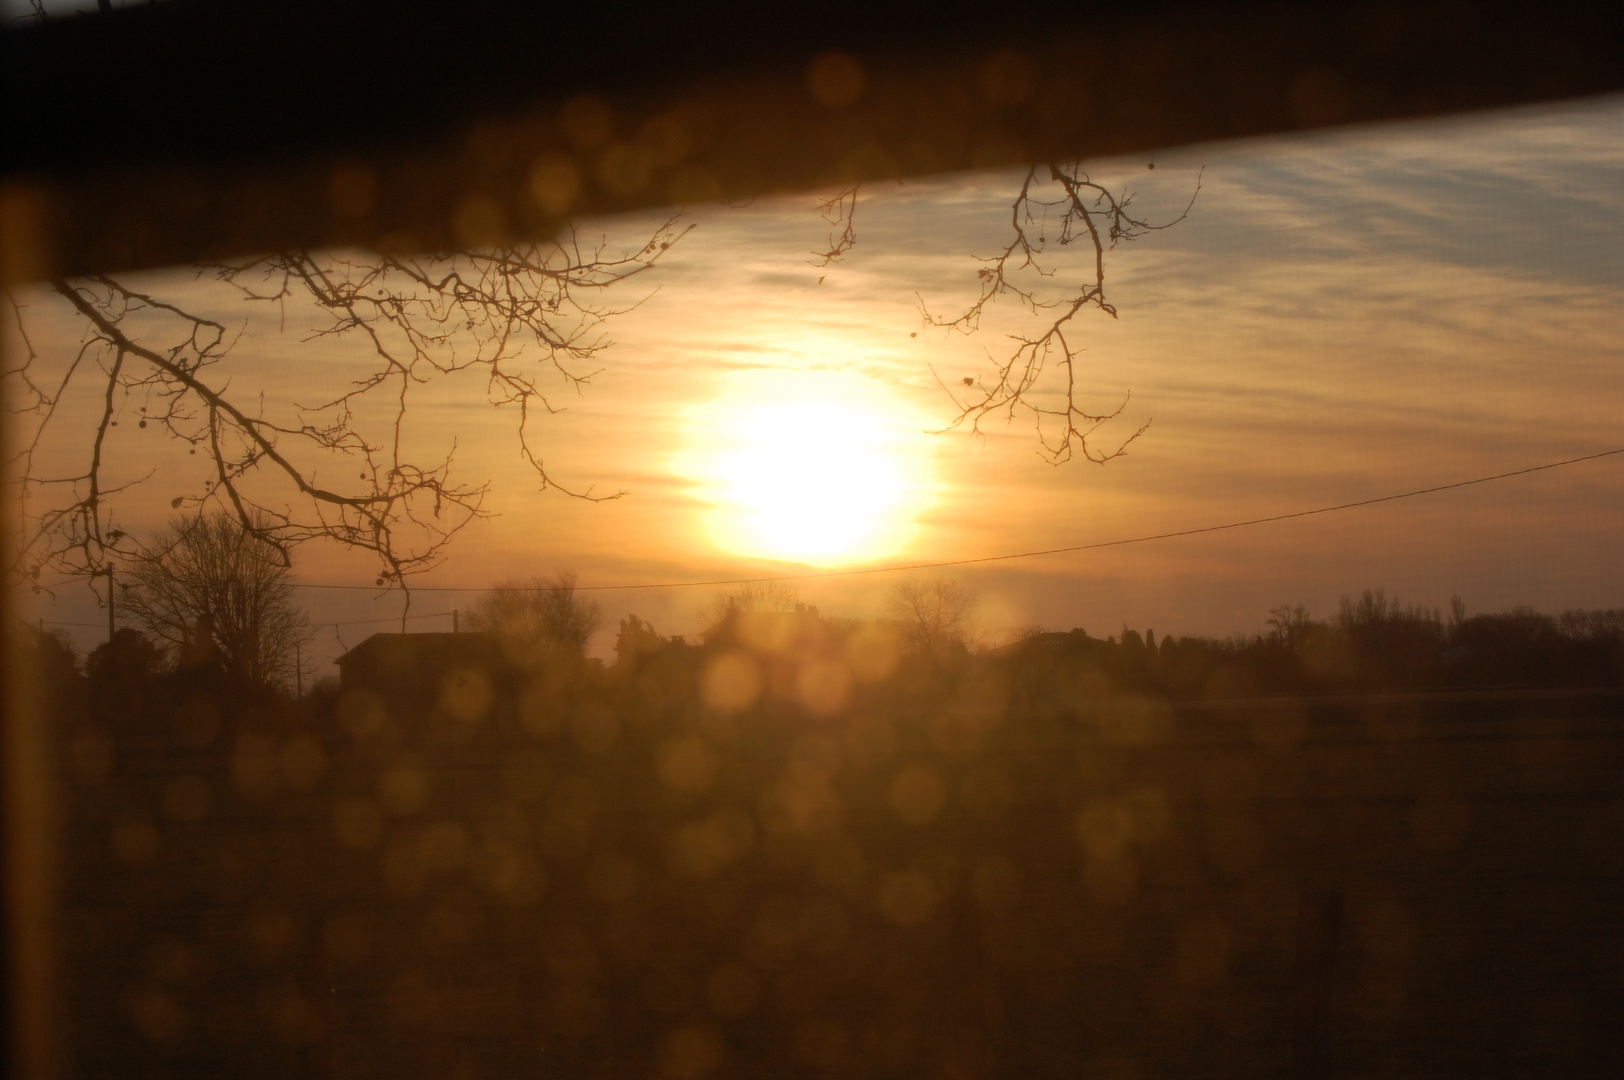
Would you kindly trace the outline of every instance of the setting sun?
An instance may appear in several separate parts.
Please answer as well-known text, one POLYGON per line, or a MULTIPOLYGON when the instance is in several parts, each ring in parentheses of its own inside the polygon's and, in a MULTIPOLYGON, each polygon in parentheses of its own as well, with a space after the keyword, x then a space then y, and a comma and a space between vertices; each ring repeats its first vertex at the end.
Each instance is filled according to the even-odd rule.
POLYGON ((712 508, 709 518, 710 535, 719 547, 738 554, 822 564, 864 560, 893 553, 901 547, 930 486, 923 436, 903 405, 865 400, 863 383, 797 385, 796 389, 755 387, 713 403, 695 416, 697 459, 691 474, 700 479, 712 508))

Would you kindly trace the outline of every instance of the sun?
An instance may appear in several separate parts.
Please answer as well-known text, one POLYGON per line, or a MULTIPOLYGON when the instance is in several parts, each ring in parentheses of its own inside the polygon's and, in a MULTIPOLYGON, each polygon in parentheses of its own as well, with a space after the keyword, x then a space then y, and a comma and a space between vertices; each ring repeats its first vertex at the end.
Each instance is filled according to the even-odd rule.
POLYGON ((909 409, 857 380, 842 385, 801 376, 773 385, 749 387, 707 405, 694 419, 698 451, 692 471, 709 503, 708 524, 713 543, 732 553, 822 565, 868 560, 893 554, 904 546, 931 489, 927 437, 909 409))

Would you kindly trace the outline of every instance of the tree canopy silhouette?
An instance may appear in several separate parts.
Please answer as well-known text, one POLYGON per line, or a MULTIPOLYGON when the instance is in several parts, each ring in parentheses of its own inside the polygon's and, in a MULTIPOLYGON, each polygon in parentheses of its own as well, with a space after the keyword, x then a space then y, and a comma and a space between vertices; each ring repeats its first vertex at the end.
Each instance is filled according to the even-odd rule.
POLYGON ((902 624, 905 643, 913 651, 937 659, 950 647, 964 645, 972 630, 971 617, 976 605, 975 597, 959 582, 943 577, 933 577, 926 579, 909 579, 898 583, 891 591, 886 606, 887 614, 902 624))
POLYGON ((293 602, 290 564, 264 537, 265 527, 248 528, 223 510, 175 518, 164 533, 123 560, 125 573, 120 599, 129 616, 163 645, 181 666, 219 661, 226 670, 254 684, 269 686, 287 682, 295 675, 298 647, 313 635, 304 613, 293 602))
POLYGON ((534 578, 528 582, 506 582, 485 593, 470 614, 469 623, 473 630, 503 633, 542 655, 582 656, 589 641, 601 624, 602 617, 599 605, 576 595, 577 574, 573 571, 561 571, 549 576, 534 578))
POLYGON ((702 632, 742 612, 760 612, 773 613, 794 611, 799 605, 799 589, 794 584, 778 581, 765 581, 740 584, 715 595, 707 606, 700 612, 698 629, 702 632))

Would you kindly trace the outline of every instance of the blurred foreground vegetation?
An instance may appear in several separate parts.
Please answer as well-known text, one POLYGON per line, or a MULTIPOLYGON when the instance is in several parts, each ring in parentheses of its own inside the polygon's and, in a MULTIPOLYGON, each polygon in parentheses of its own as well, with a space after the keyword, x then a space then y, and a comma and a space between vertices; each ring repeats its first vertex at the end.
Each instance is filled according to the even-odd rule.
POLYGON ((814 611, 726 612, 701 645, 669 640, 629 617, 615 665, 514 645, 493 667, 412 652, 409 677, 357 679, 294 699, 203 658, 180 666, 133 630, 78 662, 59 640, 42 635, 33 649, 61 759, 59 952, 71 1074, 81 1076, 653 1076, 677 1080, 753 1076, 1529 1075, 1617 1075, 1624 1062, 1609 1003, 1624 999, 1624 644, 1624 612, 1443 617, 1368 593, 1325 624, 1280 608, 1267 635, 1227 641, 1045 632, 978 654, 956 640, 923 645, 898 623, 825 620, 814 611))

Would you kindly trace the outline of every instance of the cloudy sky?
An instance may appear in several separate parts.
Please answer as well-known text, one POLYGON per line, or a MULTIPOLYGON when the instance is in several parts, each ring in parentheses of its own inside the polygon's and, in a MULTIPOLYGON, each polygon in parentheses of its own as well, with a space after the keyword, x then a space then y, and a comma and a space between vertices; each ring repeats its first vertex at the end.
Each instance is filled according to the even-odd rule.
MULTIPOLYGON (((1006 304, 969 337, 923 326, 919 306, 951 315, 975 298, 977 259, 1004 246, 1019 172, 994 172, 864 187, 856 217, 857 245, 839 265, 817 268, 810 253, 829 244, 816 193, 687 212, 694 227, 653 271, 627 284, 600 373, 540 430, 550 472, 573 486, 630 492, 615 502, 587 503, 540 491, 518 456, 513 417, 490 407, 467 379, 424 388, 414 437, 435 448, 456 437, 459 475, 492 484, 486 510, 421 585, 451 588, 570 568, 589 586, 649 585, 864 569, 1082 545, 1312 509, 1624 448, 1624 99, 1187 148, 1085 167, 1153 220, 1176 217, 1201 183, 1187 220, 1108 255, 1108 292, 1120 318, 1086 312, 1076 333, 1085 401, 1108 412, 1131 393, 1121 418, 1098 433, 1105 448, 1150 421, 1149 431, 1109 465, 1045 463, 1026 419, 971 435, 937 432, 956 411, 936 381, 980 377, 1032 319, 1006 304)), ((992 640, 1020 626, 1213 634, 1258 631, 1270 607, 1296 602, 1329 616, 1341 595, 1374 586, 1434 606, 1458 593, 1470 609, 1624 607, 1624 455, 1436 495, 1247 529, 947 570, 980 595, 983 632, 992 640)), ((246 312, 176 270, 141 284, 209 306, 240 333, 232 384, 281 408, 312 383, 365 362, 344 343, 306 341, 300 310, 246 312)), ((399 613, 399 596, 310 588, 300 594, 323 629, 316 652, 331 657, 399 613)), ((132 475, 157 470, 120 512, 133 532, 156 527, 196 466, 151 444, 130 443, 119 462, 132 475)), ((596 592, 609 624, 634 611, 665 632, 690 632, 716 588, 669 587, 596 592)), ((900 573, 804 579, 800 592, 828 613, 874 613, 900 573)), ((43 354, 67 357, 80 337, 71 319, 43 295, 25 297, 30 334, 43 354)), ((365 584, 371 569, 337 551, 308 549, 297 570, 305 583, 365 584)), ((444 629, 474 593, 420 591, 415 629, 444 629)), ((80 586, 24 612, 66 624, 102 618, 80 586)), ((658 222, 654 216, 582 223, 583 234, 635 247, 658 222)), ((1057 288, 1085 270, 1081 252, 1058 261, 1057 288)))

